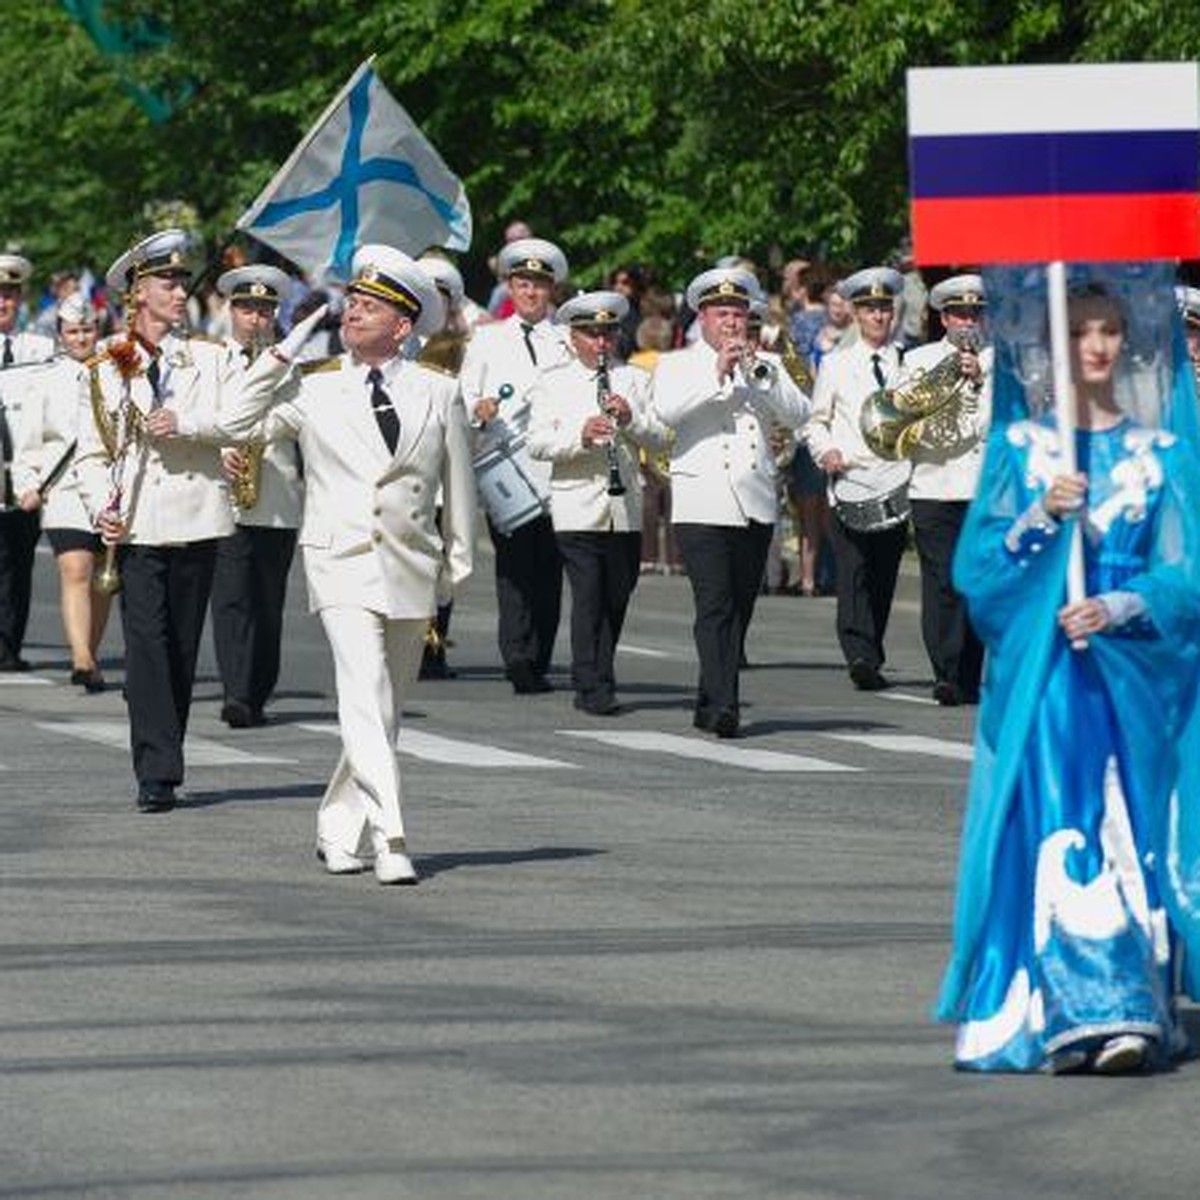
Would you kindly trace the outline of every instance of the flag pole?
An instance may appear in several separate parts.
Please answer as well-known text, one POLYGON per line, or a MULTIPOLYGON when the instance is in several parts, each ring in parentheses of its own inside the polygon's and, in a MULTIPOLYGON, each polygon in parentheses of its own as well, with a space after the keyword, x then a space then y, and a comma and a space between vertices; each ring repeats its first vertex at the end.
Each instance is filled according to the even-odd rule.
MULTIPOLYGON (((1062 473, 1073 475, 1077 470, 1075 447, 1076 418, 1070 368, 1070 342, 1065 263, 1061 259, 1047 263, 1048 303, 1056 422, 1062 473)), ((1082 513, 1068 522, 1071 541, 1069 553, 1067 579, 1067 603, 1076 603, 1084 599, 1085 589, 1082 536, 1082 513)), ((1081 650, 1087 647, 1086 638, 1072 641, 1072 649, 1081 650)))

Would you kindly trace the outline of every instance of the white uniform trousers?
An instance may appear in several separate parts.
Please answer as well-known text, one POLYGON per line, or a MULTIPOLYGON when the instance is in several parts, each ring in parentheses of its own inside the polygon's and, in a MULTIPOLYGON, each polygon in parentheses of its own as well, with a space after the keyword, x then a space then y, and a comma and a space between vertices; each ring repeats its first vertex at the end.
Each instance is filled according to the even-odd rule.
POLYGON ((404 830, 401 808, 401 782, 396 747, 404 699, 417 677, 427 619, 390 619, 358 607, 325 607, 319 613, 334 657, 339 725, 343 749, 318 811, 318 846, 369 857, 390 843, 403 842, 404 830))

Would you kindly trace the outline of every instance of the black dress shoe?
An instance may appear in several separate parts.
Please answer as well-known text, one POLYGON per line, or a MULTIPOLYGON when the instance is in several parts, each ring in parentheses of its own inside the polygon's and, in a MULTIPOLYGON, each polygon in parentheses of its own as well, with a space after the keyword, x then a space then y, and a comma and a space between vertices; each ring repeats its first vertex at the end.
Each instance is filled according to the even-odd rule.
POLYGON ((0 659, 0 672, 7 673, 21 673, 30 671, 33 668, 29 662, 18 656, 7 656, 0 659))
POLYGON ((885 689, 887 685, 886 681, 876 666, 862 659, 856 659, 849 666, 849 675, 856 689, 866 691, 876 691, 885 689))
POLYGON ((243 701, 232 700, 224 703, 219 717, 232 729, 241 729, 261 726, 266 722, 261 710, 256 710, 243 701))
POLYGON ((943 680, 935 683, 932 693, 934 699, 939 705, 949 707, 960 706, 963 702, 963 697, 958 686, 949 681, 943 680))
POLYGON ((705 708, 698 708, 694 711, 693 720, 693 726, 697 729, 706 732, 711 732, 713 728, 715 718, 715 714, 712 710, 705 708))
POLYGON ((176 797, 173 785, 167 784, 154 784, 144 783, 139 786, 136 802, 137 810, 142 813, 161 813, 168 812, 174 809, 176 805, 176 797))
POLYGON ((577 694, 574 699, 574 708, 590 715, 601 716, 612 716, 617 715, 622 711, 622 707, 612 695, 593 695, 577 694))
POLYGON ((711 729, 719 739, 735 739, 742 736, 738 713, 732 709, 723 709, 713 718, 711 729))
POLYGON ((81 669, 77 668, 72 670, 70 680, 72 685, 81 686, 88 694, 96 694, 106 690, 106 684, 102 674, 97 668, 90 669, 81 669))

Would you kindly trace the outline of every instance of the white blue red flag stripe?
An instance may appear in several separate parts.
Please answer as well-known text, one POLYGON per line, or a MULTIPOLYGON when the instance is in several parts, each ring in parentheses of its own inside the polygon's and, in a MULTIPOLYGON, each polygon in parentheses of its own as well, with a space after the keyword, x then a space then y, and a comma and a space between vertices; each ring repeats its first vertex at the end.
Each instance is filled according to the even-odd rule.
POLYGON ((1200 69, 1193 63, 913 69, 908 72, 909 153, 914 255, 921 264, 1139 260, 1200 257, 1200 69))

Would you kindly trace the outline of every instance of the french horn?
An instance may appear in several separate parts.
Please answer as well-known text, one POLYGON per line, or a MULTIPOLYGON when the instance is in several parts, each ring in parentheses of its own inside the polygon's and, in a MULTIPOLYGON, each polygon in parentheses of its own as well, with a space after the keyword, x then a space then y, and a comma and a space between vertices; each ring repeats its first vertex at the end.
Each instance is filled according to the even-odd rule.
POLYGON ((860 429, 867 445, 879 458, 894 461, 909 457, 920 447, 933 448, 952 446, 959 437, 959 420, 964 408, 975 406, 979 380, 962 373, 961 352, 979 353, 982 341, 977 330, 964 329, 947 336, 955 350, 929 369, 916 372, 910 380, 895 389, 880 389, 865 399, 860 414, 860 429))

